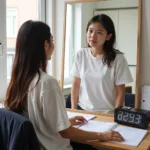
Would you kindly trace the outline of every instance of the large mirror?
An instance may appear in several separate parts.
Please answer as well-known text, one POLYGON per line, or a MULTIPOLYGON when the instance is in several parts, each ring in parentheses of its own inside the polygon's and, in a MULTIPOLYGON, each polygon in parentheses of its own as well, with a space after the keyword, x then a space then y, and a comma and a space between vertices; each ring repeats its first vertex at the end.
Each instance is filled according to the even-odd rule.
POLYGON ((62 57, 61 84, 63 90, 69 84, 71 89, 71 83, 72 79, 71 72, 73 65, 74 61, 74 57, 77 51, 84 47, 87 47, 86 36, 86 27, 88 22, 94 15, 101 14, 105 14, 109 16, 113 21, 115 26, 116 34, 116 49, 117 49, 124 53, 124 55, 128 63, 134 82, 130 83, 126 85, 126 89, 131 93, 135 94, 135 107, 138 108, 139 102, 138 103, 139 95, 139 65, 140 39, 141 17, 141 0, 85 0, 74 0, 70 1, 65 1, 65 12, 64 27, 63 44, 62 57))

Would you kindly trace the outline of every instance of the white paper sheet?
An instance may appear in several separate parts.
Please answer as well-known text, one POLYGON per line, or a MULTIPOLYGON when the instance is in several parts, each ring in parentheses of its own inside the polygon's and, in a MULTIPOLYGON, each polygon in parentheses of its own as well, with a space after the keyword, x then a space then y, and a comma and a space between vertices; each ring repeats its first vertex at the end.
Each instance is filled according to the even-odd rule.
POLYGON ((89 122, 85 124, 81 126, 80 125, 80 129, 88 131, 98 132, 102 132, 110 130, 115 128, 117 124, 118 123, 110 122, 101 122, 93 120, 89 120, 91 121, 87 121, 89 122))
POLYGON ((148 131, 147 130, 139 129, 131 127, 123 126, 118 125, 114 130, 114 131, 118 131, 124 138, 126 140, 120 143, 123 144, 134 146, 138 146, 143 139, 145 135, 146 135, 148 131))
POLYGON ((81 116, 85 118, 86 120, 90 120, 95 118, 97 116, 95 115, 89 114, 85 114, 81 113, 71 112, 67 111, 68 118, 71 118, 77 116, 81 116))

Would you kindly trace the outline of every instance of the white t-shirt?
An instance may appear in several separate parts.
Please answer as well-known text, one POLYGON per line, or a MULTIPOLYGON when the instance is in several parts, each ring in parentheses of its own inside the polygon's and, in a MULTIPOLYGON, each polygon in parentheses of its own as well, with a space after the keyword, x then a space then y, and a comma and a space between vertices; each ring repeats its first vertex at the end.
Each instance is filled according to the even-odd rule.
POLYGON ((113 64, 112 64, 110 69, 107 64, 105 66, 103 63, 101 58, 94 57, 91 52, 91 48, 84 48, 77 52, 75 60, 74 67, 72 74, 72 75, 81 79, 79 95, 79 101, 78 105, 82 108, 89 111, 99 111, 106 112, 114 110, 115 106, 116 95, 115 90, 115 85, 119 85, 128 83, 133 81, 127 62, 123 54, 117 54, 113 64))
POLYGON ((47 150, 72 150, 72 148, 70 145, 70 140, 68 139, 63 138, 59 133, 59 131, 61 131, 70 127, 70 123, 68 119, 65 107, 65 101, 61 90, 57 81, 52 77, 41 71, 40 72, 41 74, 40 79, 38 84, 36 86, 36 83, 38 79, 38 75, 36 75, 32 82, 31 82, 28 95, 28 116, 34 127, 38 138, 42 146, 47 150))

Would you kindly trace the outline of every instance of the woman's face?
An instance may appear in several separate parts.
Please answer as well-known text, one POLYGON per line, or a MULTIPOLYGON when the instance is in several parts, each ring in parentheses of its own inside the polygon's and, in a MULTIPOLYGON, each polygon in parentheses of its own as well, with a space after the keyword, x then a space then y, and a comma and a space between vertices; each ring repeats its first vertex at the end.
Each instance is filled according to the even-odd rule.
POLYGON ((88 44, 92 47, 97 48, 103 47, 104 43, 111 38, 111 34, 108 34, 106 30, 99 22, 97 22, 90 24, 90 25, 87 32, 87 40, 88 44))
POLYGON ((54 50, 54 45, 53 40, 54 42, 53 37, 52 35, 49 42, 46 40, 45 42, 45 46, 46 56, 47 60, 50 60, 54 50))

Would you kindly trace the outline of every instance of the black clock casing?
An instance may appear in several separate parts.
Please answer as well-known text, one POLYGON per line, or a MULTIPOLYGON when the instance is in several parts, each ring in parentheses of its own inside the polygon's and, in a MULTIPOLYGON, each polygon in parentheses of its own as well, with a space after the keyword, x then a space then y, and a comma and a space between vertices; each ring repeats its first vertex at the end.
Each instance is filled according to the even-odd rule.
POLYGON ((116 107, 114 114, 114 121, 118 123, 131 126, 144 129, 148 128, 149 119, 148 121, 148 119, 150 115, 150 111, 141 109, 137 109, 130 107, 125 106, 117 108, 116 107))

